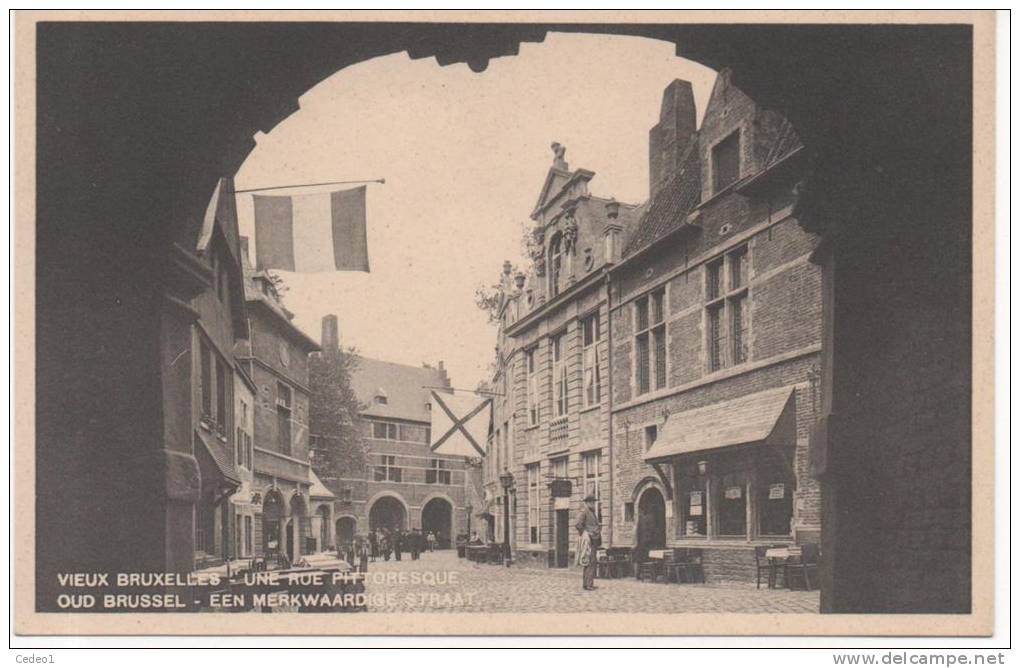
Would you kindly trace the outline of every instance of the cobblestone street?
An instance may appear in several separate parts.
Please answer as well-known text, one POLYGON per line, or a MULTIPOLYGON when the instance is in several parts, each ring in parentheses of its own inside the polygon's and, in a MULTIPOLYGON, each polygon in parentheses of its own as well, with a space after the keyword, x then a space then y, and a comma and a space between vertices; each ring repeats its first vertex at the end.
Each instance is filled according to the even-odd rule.
POLYGON ((370 564, 366 589, 371 598, 369 609, 374 612, 564 612, 747 613, 817 613, 819 608, 819 592, 758 589, 753 586, 733 585, 671 584, 640 582, 632 578, 596 581, 597 591, 581 591, 580 573, 575 570, 553 570, 481 565, 458 558, 453 550, 422 554, 420 561, 411 561, 407 554, 402 561, 380 561, 370 564))

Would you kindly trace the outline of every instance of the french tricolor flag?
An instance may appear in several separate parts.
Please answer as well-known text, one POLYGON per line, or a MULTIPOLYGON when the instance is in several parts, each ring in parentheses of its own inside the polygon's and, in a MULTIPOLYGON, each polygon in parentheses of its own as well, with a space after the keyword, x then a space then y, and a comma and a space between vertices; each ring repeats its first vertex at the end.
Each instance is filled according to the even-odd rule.
POLYGON ((354 189, 292 196, 253 196, 256 240, 256 261, 259 269, 275 269, 298 272, 369 271, 366 220, 366 187, 362 186, 354 189))

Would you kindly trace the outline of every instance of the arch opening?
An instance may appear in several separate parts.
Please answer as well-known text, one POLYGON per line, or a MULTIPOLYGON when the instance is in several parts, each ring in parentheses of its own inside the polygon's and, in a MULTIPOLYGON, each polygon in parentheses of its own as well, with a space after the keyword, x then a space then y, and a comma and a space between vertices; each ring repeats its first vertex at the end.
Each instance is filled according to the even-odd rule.
POLYGON ((636 543, 636 557, 638 561, 647 561, 648 550, 665 548, 666 542, 666 528, 665 501, 661 492, 655 487, 649 487, 642 492, 638 502, 638 513, 636 543))
POLYGON ((423 508, 421 525, 422 533, 427 536, 431 532, 436 536, 436 549, 448 549, 451 545, 453 526, 453 507, 448 500, 437 497, 427 502, 423 508))
POLYGON ((369 526, 372 531, 384 528, 394 531, 407 529, 407 512, 400 500, 393 496, 383 496, 376 500, 372 505, 369 512, 369 526))

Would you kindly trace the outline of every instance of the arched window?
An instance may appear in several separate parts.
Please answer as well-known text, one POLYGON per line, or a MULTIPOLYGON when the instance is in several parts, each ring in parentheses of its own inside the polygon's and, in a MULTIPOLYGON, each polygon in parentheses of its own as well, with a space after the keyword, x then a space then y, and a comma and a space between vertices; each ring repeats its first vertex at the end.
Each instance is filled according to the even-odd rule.
POLYGON ((563 257, 562 246, 562 234, 556 233, 552 238, 549 248, 549 265, 548 269, 549 279, 549 298, 555 297, 560 292, 560 278, 562 270, 563 257))

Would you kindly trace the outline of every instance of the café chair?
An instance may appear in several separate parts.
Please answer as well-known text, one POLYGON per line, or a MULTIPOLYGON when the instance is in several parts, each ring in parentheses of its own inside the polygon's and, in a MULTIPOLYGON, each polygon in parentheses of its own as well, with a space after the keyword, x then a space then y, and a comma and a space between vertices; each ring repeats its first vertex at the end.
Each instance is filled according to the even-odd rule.
POLYGON ((793 555, 788 558, 785 567, 786 584, 789 589, 801 589, 800 583, 803 583, 803 590, 810 590, 815 588, 813 584, 817 584, 817 578, 819 555, 818 545, 813 543, 805 543, 801 548, 800 555, 793 555))

